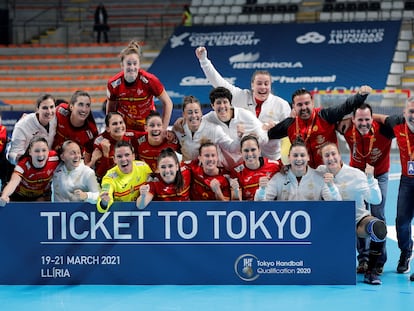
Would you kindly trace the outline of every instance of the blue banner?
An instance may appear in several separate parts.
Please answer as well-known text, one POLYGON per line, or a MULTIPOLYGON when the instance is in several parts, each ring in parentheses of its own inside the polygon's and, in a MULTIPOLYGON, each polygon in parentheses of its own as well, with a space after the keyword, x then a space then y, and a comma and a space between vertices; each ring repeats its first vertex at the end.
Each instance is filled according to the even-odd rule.
POLYGON ((180 202, 152 202, 146 210, 136 210, 134 203, 115 203, 107 214, 99 214, 93 205, 82 203, 11 203, 0 209, 0 267, 0 284, 119 284, 123 285, 142 284, 349 284, 356 284, 355 263, 355 211, 354 202, 180 202))
POLYGON ((178 27, 156 60, 148 70, 159 77, 175 104, 181 104, 184 95, 195 95, 204 105, 209 103, 208 94, 212 88, 201 69, 194 49, 199 46, 207 46, 208 56, 221 75, 233 84, 241 88, 250 89, 251 74, 256 70, 268 70, 272 75, 274 93, 289 101, 294 90, 304 87, 310 90, 341 89, 352 89, 367 84, 376 89, 384 89, 397 42, 401 21, 375 21, 371 22, 297 23, 251 25, 178 27))

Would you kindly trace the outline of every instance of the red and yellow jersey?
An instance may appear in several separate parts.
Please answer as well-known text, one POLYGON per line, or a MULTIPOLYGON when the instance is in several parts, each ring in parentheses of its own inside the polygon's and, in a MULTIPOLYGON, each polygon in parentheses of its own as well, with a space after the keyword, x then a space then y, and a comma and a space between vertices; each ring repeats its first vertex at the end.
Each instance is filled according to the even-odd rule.
POLYGON ((353 126, 346 131, 344 135, 350 149, 350 166, 355 167, 363 171, 364 171, 367 163, 374 166, 374 176, 379 176, 389 171, 390 165, 390 152, 393 135, 384 136, 380 123, 373 121, 371 131, 365 135, 361 135, 359 131, 353 126))
POLYGON ((403 115, 392 115, 387 118, 385 124, 390 128, 392 128, 394 133, 399 150, 401 167, 401 174, 405 176, 410 178, 414 178, 414 170, 412 166, 414 162, 414 133, 409 129, 405 119, 403 115))
POLYGON ((149 73, 142 69, 139 69, 138 76, 135 82, 131 83, 127 83, 124 79, 124 75, 123 71, 109 79, 107 85, 107 96, 110 101, 115 101, 117 104, 115 110, 121 114, 125 122, 127 128, 140 131, 144 131, 145 119, 147 117, 151 110, 155 110, 154 97, 160 96, 164 90, 164 86, 155 75, 149 73))
POLYGON ((180 151, 180 145, 177 139, 173 142, 169 142, 165 137, 164 140, 160 145, 156 146, 150 145, 148 141, 148 135, 142 135, 138 140, 138 145, 136 154, 137 158, 141 160, 146 162, 151 168, 154 173, 157 169, 157 160, 159 155, 162 150, 168 147, 175 151, 180 151))
POLYGON ((45 166, 41 168, 35 168, 32 164, 30 157, 25 157, 20 160, 15 167, 14 172, 18 174, 21 178, 21 181, 17 187, 15 193, 22 197, 25 197, 29 199, 35 199, 49 193, 51 186, 51 181, 55 170, 59 163, 59 158, 55 150, 49 151, 48 159, 45 166))
POLYGON ((320 116, 319 112, 323 108, 314 108, 312 117, 308 120, 303 120, 297 116, 294 122, 288 127, 288 136, 291 142, 295 141, 298 136, 301 136, 305 143, 308 151, 310 160, 309 159, 308 165, 313 168, 317 168, 318 166, 323 164, 322 158, 319 152, 320 147, 324 145, 325 143, 330 142, 337 144, 337 138, 335 128, 336 123, 330 123, 320 116))
POLYGON ((281 165, 280 160, 272 160, 262 157, 260 160, 261 164, 259 168, 254 170, 249 169, 244 163, 244 162, 237 165, 232 169, 230 173, 232 178, 237 178, 242 192, 242 200, 254 200, 254 196, 256 191, 259 187, 259 179, 262 177, 267 177, 271 179, 273 175, 280 171, 281 165))
POLYGON ((92 153, 94 140, 97 137, 98 133, 97 127, 91 112, 84 125, 80 127, 74 127, 70 122, 70 112, 67 104, 63 103, 58 106, 56 110, 57 123, 57 127, 53 145, 53 149, 56 149, 62 145, 65 141, 69 139, 78 143, 83 148, 82 153, 85 152, 92 153))
POLYGON ((149 192, 154 196, 152 201, 190 201, 190 193, 191 173, 189 169, 185 166, 181 166, 181 171, 183 179, 183 186, 181 189, 177 189, 175 184, 168 184, 164 182, 159 174, 155 174, 155 176, 148 183, 150 187, 149 192))
POLYGON ((225 197, 230 199, 231 192, 230 191, 230 187, 228 179, 229 175, 229 172, 223 168, 219 168, 219 174, 214 176, 207 175, 199 164, 197 159, 187 164, 191 171, 192 180, 191 181, 191 193, 190 191, 191 200, 216 200, 216 195, 212 190, 210 186, 211 180, 216 179, 219 181, 221 190, 224 196, 225 197))

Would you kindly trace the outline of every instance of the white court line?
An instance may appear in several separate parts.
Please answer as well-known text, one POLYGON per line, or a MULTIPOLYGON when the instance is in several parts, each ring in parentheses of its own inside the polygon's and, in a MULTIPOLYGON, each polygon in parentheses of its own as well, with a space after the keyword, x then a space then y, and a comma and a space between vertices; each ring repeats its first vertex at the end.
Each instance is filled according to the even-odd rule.
POLYGON ((401 175, 401 173, 390 173, 389 176, 389 180, 399 180, 401 175))

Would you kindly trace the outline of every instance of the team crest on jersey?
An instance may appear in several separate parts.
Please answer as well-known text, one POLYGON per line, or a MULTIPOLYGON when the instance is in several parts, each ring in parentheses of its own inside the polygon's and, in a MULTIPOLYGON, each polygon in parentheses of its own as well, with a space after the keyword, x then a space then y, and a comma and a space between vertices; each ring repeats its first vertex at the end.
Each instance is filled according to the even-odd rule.
POLYGON ((143 76, 140 76, 140 79, 143 83, 148 84, 149 82, 147 78, 143 76))
POLYGON ((316 141, 318 144, 322 144, 325 140, 324 136, 323 135, 319 135, 316 137, 316 141))
POLYGON ((147 182, 159 182, 159 178, 156 176, 154 176, 148 175, 147 180, 147 182))
POLYGON ((88 136, 89 139, 93 139, 94 137, 94 136, 90 130, 87 130, 86 132, 88 136))
POLYGON ((146 142, 146 136, 144 135, 138 138, 138 143, 141 144, 145 142, 146 142))
POLYGON ((144 166, 147 164, 143 161, 134 161, 134 165, 139 167, 140 166, 144 166))
POLYGON ((69 110, 64 108, 65 107, 60 107, 59 109, 59 113, 64 116, 67 117, 69 114, 69 110))
POLYGON ((107 176, 113 179, 117 178, 118 177, 118 173, 115 171, 111 173, 107 176))
POLYGON ((101 144, 102 140, 103 142, 104 137, 102 136, 98 136, 95 140, 95 144, 101 144))
POLYGON ((121 84, 121 78, 120 78, 116 80, 111 83, 111 85, 114 89, 115 88, 121 84))
POLYGON ((243 171, 244 167, 244 164, 241 164, 237 166, 233 169, 237 172, 239 172, 243 171))

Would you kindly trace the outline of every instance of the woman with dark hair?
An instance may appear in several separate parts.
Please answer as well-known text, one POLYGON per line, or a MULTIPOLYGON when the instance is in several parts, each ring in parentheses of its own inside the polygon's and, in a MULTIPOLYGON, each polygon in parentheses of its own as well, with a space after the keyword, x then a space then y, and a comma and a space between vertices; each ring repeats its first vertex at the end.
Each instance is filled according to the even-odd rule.
POLYGON ((15 125, 13 130, 10 147, 7 154, 7 158, 11 164, 16 165, 20 158, 27 148, 31 139, 36 135, 45 138, 50 149, 53 144, 56 131, 57 122, 56 117, 55 98, 50 94, 41 94, 36 101, 36 111, 23 116, 15 125))
POLYGON ((324 191, 329 191, 330 195, 330 200, 342 200, 338 190, 333 181, 333 174, 329 173, 321 174, 308 166, 309 156, 305 143, 302 139, 298 138, 290 146, 288 157, 289 163, 282 171, 277 173, 267 182, 261 184, 255 195, 255 201, 271 201, 275 200, 282 201, 303 201, 322 200, 324 191))
POLYGON ((117 112, 109 112, 105 117, 105 131, 97 136, 94 142, 94 148, 89 166, 95 167, 95 172, 100 182, 107 171, 115 165, 114 158, 114 151, 116 143, 121 140, 129 142, 136 151, 138 147, 138 139, 146 132, 140 132, 127 129, 122 115, 117 112))
POLYGON ((209 140, 201 141, 198 158, 192 161, 184 162, 191 170, 191 200, 214 200, 229 201, 231 193, 228 180, 229 178, 229 172, 219 165, 218 146, 209 140))
POLYGON ((242 157, 242 161, 238 164, 234 166, 230 173, 231 179, 230 184, 233 191, 232 195, 232 199, 239 200, 254 200, 255 193, 259 186, 269 181, 273 176, 275 174, 280 171, 281 164, 280 160, 275 161, 261 156, 261 151, 257 137, 253 135, 246 135, 241 139, 240 146, 242 157), (238 190, 240 186, 241 194, 238 190))
POLYGON ((77 142, 82 148, 82 153, 86 165, 88 165, 91 159, 91 155, 93 151, 93 146, 94 140, 98 134, 97 127, 91 111, 91 97, 86 91, 78 90, 75 91, 70 100, 69 105, 64 103, 59 105, 56 110, 56 115, 58 124, 54 141, 53 146, 54 149, 58 149, 66 140, 71 139, 77 142))
POLYGON ((130 143, 121 139, 115 144, 114 153, 114 159, 116 166, 108 170, 102 180, 102 189, 97 202, 97 210, 102 213, 107 212, 115 201, 126 202, 134 202, 137 198, 139 194, 139 189, 141 185, 147 181, 148 177, 152 172, 150 167, 145 162, 141 161, 135 160, 135 154, 134 149, 130 143))
POLYGON ((3 190, 0 199, 0 206, 4 206, 11 201, 50 201, 50 195, 51 181, 55 170, 59 163, 59 159, 56 152, 57 151, 49 150, 47 139, 43 137, 36 136, 31 139, 25 152, 21 157, 15 168, 10 180, 3 190))
POLYGON ((166 130, 162 122, 162 118, 158 111, 151 111, 146 118, 145 128, 144 126, 145 132, 138 139, 137 153, 137 157, 141 160, 146 162, 151 168, 155 173, 157 169, 157 161, 159 155, 162 150, 169 147, 175 151, 180 152, 181 147, 176 136, 174 132, 166 130))
POLYGON ((159 156, 157 165, 158 173, 152 174, 147 183, 141 186, 139 190, 141 195, 137 199, 136 204, 138 209, 144 209, 152 200, 159 201, 186 201, 190 200, 190 194, 191 172, 186 166, 181 166, 177 156, 174 150, 170 148, 167 148, 162 150, 159 156))

